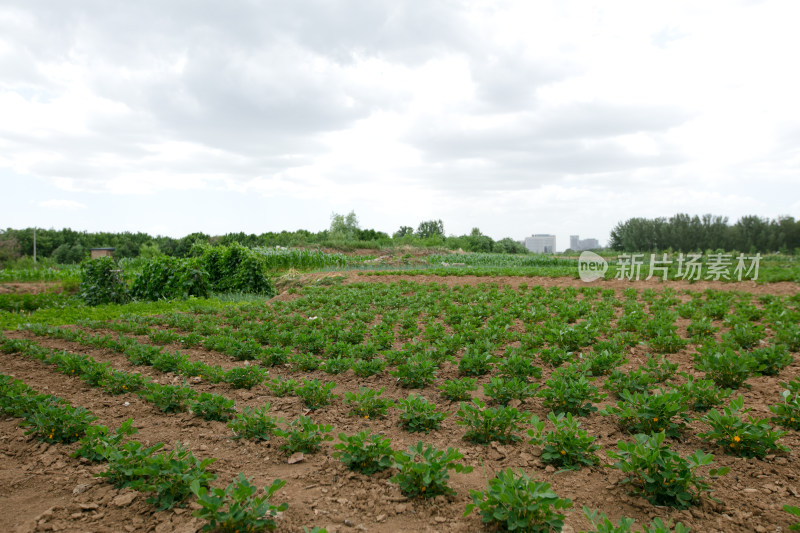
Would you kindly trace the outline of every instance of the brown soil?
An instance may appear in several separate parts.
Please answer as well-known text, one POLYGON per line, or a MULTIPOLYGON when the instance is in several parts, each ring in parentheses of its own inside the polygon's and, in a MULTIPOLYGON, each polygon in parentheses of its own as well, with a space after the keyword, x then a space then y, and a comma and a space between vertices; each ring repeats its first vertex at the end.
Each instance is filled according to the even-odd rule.
MULTIPOLYGON (((494 473, 503 468, 521 469, 538 480, 551 483, 558 496, 571 498, 576 506, 567 512, 566 533, 590 528, 580 509, 581 505, 600 510, 615 520, 624 515, 645 523, 657 516, 683 522, 695 532, 721 532, 786 531, 792 522, 782 505, 800 505, 800 459, 797 452, 800 435, 792 430, 780 441, 792 452, 769 456, 765 460, 743 459, 723 454, 696 437, 704 425, 695 421, 674 448, 685 456, 700 448, 715 454, 715 466, 729 466, 732 473, 713 481, 713 495, 720 503, 704 497, 701 505, 684 511, 655 507, 616 484, 622 478, 617 470, 599 466, 561 474, 540 462, 539 449, 523 441, 514 444, 483 446, 463 441, 464 428, 456 423, 457 404, 442 400, 433 386, 418 392, 450 414, 439 430, 426 434, 409 434, 398 427, 398 412, 392 409, 386 419, 368 420, 351 417, 342 400, 345 391, 357 391, 360 386, 386 390, 384 397, 399 399, 408 395, 388 373, 361 380, 350 371, 333 377, 319 371, 301 375, 338 383, 334 404, 309 414, 315 421, 334 425, 333 435, 369 429, 389 436, 395 449, 404 449, 420 440, 441 448, 456 446, 475 469, 470 474, 452 474, 450 483, 458 495, 430 500, 407 500, 389 480, 390 472, 369 476, 351 473, 331 456, 333 443, 325 443, 322 450, 291 466, 279 448, 280 438, 264 443, 234 441, 224 423, 204 421, 189 414, 164 414, 134 395, 109 396, 75 378, 65 377, 44 364, 15 355, 0 355, 0 371, 22 380, 42 392, 54 394, 94 412, 101 423, 113 428, 131 416, 140 432, 135 438, 145 443, 165 442, 169 447, 181 442, 200 456, 218 458, 212 467, 220 485, 228 483, 240 471, 263 487, 277 477, 288 482, 274 497, 274 503, 288 502, 290 507, 278 520, 278 530, 296 532, 315 525, 334 531, 411 532, 424 531, 473 532, 482 528, 478 513, 462 517, 471 489, 483 490, 494 473)), ((0 419, 0 480, 7 489, 0 501, 0 531, 196 531, 203 525, 191 515, 192 507, 155 513, 142 494, 116 490, 93 475, 104 468, 68 457, 76 445, 46 445, 25 436, 16 419, 0 419)), ((276 398, 264 385, 245 391, 193 379, 188 383, 198 391, 216 392, 235 399, 238 407, 270 404, 274 414, 290 419, 307 412, 298 397, 276 398)), ((424 283, 467 284, 483 283, 582 286, 582 281, 569 279, 414 276, 363 276, 353 272, 347 274, 347 282, 391 282, 403 279, 424 283)), ((777 382, 790 380, 800 374, 800 361, 795 353, 795 362, 775 377, 755 377, 747 381, 752 387, 741 391, 753 417, 769 417, 768 406, 779 401, 777 382)), ((141 372, 162 383, 180 383, 183 378, 147 367, 134 367, 120 354, 57 340, 36 338, 42 345, 86 354, 126 372, 141 372)), ((613 449, 618 439, 628 438, 609 418, 596 413, 581 419, 582 427, 597 437, 602 449, 613 449)), ((748 285, 714 284, 712 288, 774 294, 795 294, 796 284, 748 285)), ((218 353, 199 349, 183 351, 194 359, 227 367, 239 364, 218 353)), ((682 370, 693 374, 691 347, 666 357, 680 364, 682 370)), ((648 350, 639 345, 631 350, 626 368, 643 364, 648 350)), ((544 419, 548 411, 537 397, 519 405, 544 419)), ((436 385, 457 376, 456 366, 446 362, 437 375, 436 385)), ((616 290, 649 285, 613 281, 600 284, 616 290)), ((271 376, 302 377, 287 367, 271 369, 271 376)), ((704 290, 704 285, 669 283, 677 289, 704 290)), ((7 336, 35 338, 20 332, 6 332, 7 336)), ((609 463, 607 456, 600 452, 601 463, 609 463)), ((542 382, 552 372, 545 367, 542 382)), ((685 334, 685 323, 679 322, 681 333, 685 334)), ((608 397, 601 406, 615 401, 608 397)))
POLYGON ((46 292, 62 292, 62 284, 59 282, 9 282, 0 284, 0 294, 15 293, 20 294, 24 294, 28 293, 33 294, 40 294, 46 292))

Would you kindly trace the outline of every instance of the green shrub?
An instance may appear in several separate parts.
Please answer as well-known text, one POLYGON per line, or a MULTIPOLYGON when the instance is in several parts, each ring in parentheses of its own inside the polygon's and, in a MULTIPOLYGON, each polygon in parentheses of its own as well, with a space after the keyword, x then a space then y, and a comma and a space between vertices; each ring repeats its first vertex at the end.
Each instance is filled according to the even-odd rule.
POLYGON ((546 381, 547 387, 540 389, 539 394, 543 399, 543 405, 557 413, 571 413, 581 417, 597 410, 593 403, 602 400, 606 395, 599 392, 597 387, 593 385, 578 366, 571 365, 567 367, 559 368, 552 373, 550 380, 546 381))
POLYGON ((601 448, 595 443, 595 437, 589 435, 585 430, 579 429, 580 423, 569 414, 555 414, 551 412, 548 416, 548 419, 554 427, 552 431, 544 432, 545 423, 534 416, 531 424, 534 429, 527 431, 531 439, 529 443, 543 447, 541 461, 567 470, 574 470, 579 468, 583 465, 592 466, 599 463, 599 459, 594 452, 601 448))
POLYGON ((70 455, 73 457, 81 457, 93 462, 106 461, 107 449, 118 447, 124 438, 132 435, 138 432, 137 428, 133 427, 133 420, 129 418, 121 424, 114 434, 111 434, 108 427, 100 425, 92 425, 87 427, 84 435, 79 442, 80 446, 70 455))
POLYGON ((392 482, 397 483, 402 493, 410 497, 434 497, 441 494, 447 495, 456 493, 447 483, 449 479, 449 471, 468 473, 472 471, 472 468, 455 462, 464 456, 456 449, 448 448, 444 451, 438 449, 431 445, 424 446, 421 441, 404 452, 395 452, 393 466, 399 470, 397 474, 391 478, 392 482))
POLYGON ((208 275, 199 264, 196 259, 182 259, 166 256, 159 256, 145 261, 138 276, 134 280, 131 290, 132 297, 140 300, 185 299, 191 296, 206 298, 209 294, 209 284, 208 275))
POLYGON ((540 378, 542 374, 542 368, 532 364, 532 359, 520 353, 513 353, 504 359, 498 364, 499 376, 507 378, 518 378, 525 381, 531 378, 540 378))
POLYGON ((286 442, 280 448, 289 454, 297 452, 312 453, 319 451, 322 442, 333 440, 333 437, 327 434, 332 430, 332 426, 315 423, 311 418, 301 415, 291 422, 286 430, 276 430, 275 434, 285 439, 286 442))
MULTIPOLYGON (((584 506, 583 511, 588 520, 592 523, 593 529, 594 530, 580 533, 631 533, 635 520, 631 518, 621 517, 619 523, 615 524, 604 514, 597 511, 593 511, 584 506)), ((660 518, 655 518, 651 524, 641 531, 644 533, 689 533, 690 529, 679 522, 673 525, 671 519, 666 523, 660 518)))
POLYGON ((355 375, 359 377, 364 378, 383 372, 386 367, 386 361, 377 358, 369 359, 370 360, 362 359, 355 360, 352 364, 352 368, 355 375))
POLYGON ((439 388, 442 391, 441 396, 450 401, 460 401, 472 399, 470 392, 477 390, 477 380, 474 378, 461 378, 463 379, 449 380, 445 380, 439 388))
POLYGON ((624 390, 620 395, 622 399, 614 406, 608 406, 599 413, 606 415, 617 415, 619 425, 622 430, 631 433, 642 433, 649 434, 661 432, 666 432, 667 436, 677 437, 685 427, 688 417, 685 413, 684 396, 677 390, 670 391, 656 391, 652 394, 648 393, 632 393, 624 390), (676 416, 681 420, 676 422, 676 416))
POLYGON ((386 388, 382 388, 378 391, 361 386, 358 393, 347 392, 343 393, 345 397, 344 404, 353 406, 349 414, 361 418, 369 419, 372 418, 382 418, 386 416, 388 409, 395 404, 389 399, 379 398, 386 388))
POLYGON ((617 367, 625 363, 627 360, 623 353, 605 349, 593 352, 584 358, 584 365, 589 376, 603 376, 608 374, 617 367))
POLYGON ((129 373, 113 370, 104 377, 100 384, 104 391, 111 395, 115 395, 134 392, 137 392, 143 389, 148 380, 140 374, 134 373, 129 373))
POLYGON ((130 298, 128 287, 120 275, 120 269, 116 262, 111 257, 103 257, 85 261, 81 267, 81 282, 78 296, 91 306, 110 303, 126 303, 130 298))
POLYGON ((236 389, 249 389, 263 382, 268 374, 268 371, 257 365, 245 365, 247 366, 234 367, 225 372, 222 379, 236 389))
POLYGON ((271 297, 275 293, 273 285, 265 273, 267 269, 265 256, 253 250, 248 249, 238 243, 234 243, 229 246, 213 246, 201 245, 192 248, 192 255, 199 255, 200 264, 209 275, 209 280, 212 290, 219 292, 239 292, 261 294, 271 297))
POLYGON ((265 486, 263 495, 256 496, 258 489, 241 473, 225 488, 208 488, 194 481, 190 488, 196 496, 199 508, 193 515, 208 522, 201 530, 229 533, 253 533, 269 530, 273 530, 277 527, 274 517, 288 508, 288 504, 272 505, 269 500, 275 492, 285 485, 285 481, 276 478, 270 487, 265 486))
POLYGON ((695 366, 698 370, 706 372, 707 376, 719 387, 737 389, 742 386, 755 369, 756 365, 754 359, 746 353, 738 354, 730 348, 725 348, 721 351, 714 350, 699 354, 695 366))
POLYGON ((438 429, 441 422, 447 415, 436 410, 436 405, 429 402, 423 397, 410 394, 406 399, 402 399, 397 402, 397 407, 401 410, 400 419, 400 426, 410 432, 427 432, 433 430, 438 429))
POLYGON ((418 354, 408 358, 406 363, 399 365, 396 371, 389 373, 396 378, 400 386, 406 388, 423 388, 434 381, 436 373, 437 367, 435 362, 424 354, 418 354))
POLYGON ((466 376, 480 376, 488 373, 492 370, 492 365, 495 360, 494 356, 490 353, 472 347, 468 347, 458 364, 459 373, 466 376))
POLYGON ((535 482, 522 471, 516 474, 510 469, 498 472, 493 479, 489 480, 486 492, 471 490, 470 492, 473 502, 467 505, 464 515, 468 515, 476 508, 480 511, 483 523, 492 525, 503 531, 538 532, 561 531, 565 515, 558 511, 572 507, 572 500, 559 498, 550 488, 548 483, 535 482))
POLYGON ((681 385, 677 388, 688 408, 697 412, 703 412, 707 411, 712 407, 718 405, 732 393, 731 389, 719 389, 712 380, 696 380, 690 375, 684 373, 683 375, 687 378, 687 382, 681 385))
POLYGON ((257 408, 245 407, 241 413, 236 414, 232 420, 228 423, 228 427, 231 428, 234 434, 234 439, 245 438, 249 438, 257 440, 269 440, 271 436, 275 434, 278 428, 278 424, 282 419, 269 415, 270 404, 266 403, 263 407, 257 408))
MULTIPOLYGON (((710 491, 710 485, 701 477, 696 474, 696 469, 712 462, 713 456, 699 450, 685 459, 664 444, 665 436, 664 432, 651 435, 638 434, 634 436, 635 442, 618 441, 617 445, 618 451, 606 451, 609 457, 616 460, 613 466, 621 471, 625 476, 620 483, 630 485, 653 505, 661 505, 679 508, 687 508, 697 503, 701 494, 710 491)), ((711 469, 709 474, 713 477, 725 474, 730 470, 726 467, 719 469, 711 469)))
POLYGON ((493 441, 504 443, 517 441, 521 438, 516 433, 521 429, 520 425, 529 421, 532 415, 527 412, 520 412, 516 408, 501 406, 487 408, 484 402, 479 399, 474 398, 471 405, 462 402, 456 416, 460 419, 456 422, 467 427, 465 438, 470 441, 482 444, 488 444, 493 441))
POLYGON ((554 368, 560 367, 564 363, 571 360, 575 357, 574 353, 563 348, 559 347, 551 347, 543 349, 538 356, 544 363, 554 368))
POLYGON ((538 385, 529 383, 524 379, 517 377, 508 378, 496 377, 492 377, 489 382, 483 386, 484 394, 495 402, 500 405, 507 405, 513 398, 522 401, 528 398, 535 396, 538 385))
POLYGON ((731 401, 728 407, 724 408, 722 414, 714 408, 701 419, 711 426, 711 431, 698 434, 700 438, 709 441, 714 441, 717 445, 721 446, 726 453, 743 457, 751 457, 764 458, 768 453, 791 450, 778 444, 777 440, 786 432, 772 430, 767 420, 750 417, 748 421, 743 421, 740 415, 748 412, 752 409, 742 409, 744 400, 742 395, 731 401))
POLYGON ((393 452, 390 439, 378 434, 372 434, 365 430, 351 436, 341 433, 338 436, 340 443, 334 445, 333 457, 341 460, 350 470, 360 472, 367 475, 389 468, 393 463, 393 452))
POLYGON ((788 349, 785 345, 776 344, 765 347, 752 350, 749 354, 754 361, 754 370, 762 375, 775 376, 784 368, 792 363, 794 359, 788 349))
POLYGON ((51 443, 60 443, 69 444, 78 440, 83 437, 88 427, 97 417, 82 407, 72 407, 63 400, 50 396, 44 396, 31 408, 20 425, 26 428, 25 435, 32 434, 41 440, 51 443))
POLYGON ((162 385, 151 382, 147 382, 144 387, 138 394, 145 400, 152 403, 162 411, 167 413, 182 412, 188 409, 189 401, 196 397, 197 393, 189 387, 183 386, 162 385))
POLYGON ((297 386, 297 382, 293 379, 285 379, 279 376, 274 378, 266 384, 275 396, 282 397, 293 395, 297 386))
POLYGON ((338 396, 332 394, 332 390, 337 386, 335 382, 328 382, 324 383, 315 378, 311 380, 303 379, 303 384, 299 386, 295 389, 295 394, 302 399, 306 407, 311 410, 315 410, 330 404, 333 399, 338 396))
POLYGON ((201 392, 197 398, 191 402, 190 407, 191 411, 196 415, 206 420, 221 421, 228 421, 235 413, 235 401, 222 395, 206 392, 201 392))

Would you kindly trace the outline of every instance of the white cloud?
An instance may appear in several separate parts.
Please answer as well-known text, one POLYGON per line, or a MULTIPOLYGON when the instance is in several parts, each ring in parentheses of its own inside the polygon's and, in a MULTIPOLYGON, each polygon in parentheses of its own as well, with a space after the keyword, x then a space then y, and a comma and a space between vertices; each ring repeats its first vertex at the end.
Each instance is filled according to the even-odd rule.
POLYGON ((42 201, 37 204, 40 207, 58 209, 67 209, 71 210, 78 209, 86 209, 87 205, 77 201, 64 199, 52 199, 48 200, 42 201))

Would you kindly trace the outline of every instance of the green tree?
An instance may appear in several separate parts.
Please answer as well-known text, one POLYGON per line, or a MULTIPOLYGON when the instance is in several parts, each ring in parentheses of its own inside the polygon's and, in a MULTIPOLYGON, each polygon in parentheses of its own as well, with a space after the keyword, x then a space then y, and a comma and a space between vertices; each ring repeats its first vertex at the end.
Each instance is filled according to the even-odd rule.
POLYGON ((334 213, 331 216, 331 223, 329 231, 329 239, 339 241, 349 241, 356 240, 358 235, 359 225, 357 217, 354 211, 352 211, 346 215, 334 213))
POLYGON ((416 235, 423 239, 434 237, 444 238, 444 228, 442 220, 440 219, 436 220, 424 221, 420 223, 417 229, 416 235))

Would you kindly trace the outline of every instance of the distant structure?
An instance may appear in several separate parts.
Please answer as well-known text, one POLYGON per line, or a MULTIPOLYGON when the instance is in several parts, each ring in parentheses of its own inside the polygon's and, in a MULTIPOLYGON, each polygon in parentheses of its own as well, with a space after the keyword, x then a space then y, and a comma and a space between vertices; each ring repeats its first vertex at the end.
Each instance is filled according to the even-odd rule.
POLYGON ((574 251, 582 251, 596 249, 600 248, 599 242, 596 238, 580 239, 578 235, 570 235, 570 248, 574 251))
POLYGON ((533 234, 533 235, 525 239, 524 244, 529 251, 537 253, 554 253, 556 249, 556 236, 549 234, 533 234))
POLYGON ((95 259, 101 257, 113 257, 113 253, 116 249, 112 247, 108 247, 106 248, 93 248, 90 250, 91 254, 91 259, 95 259))

